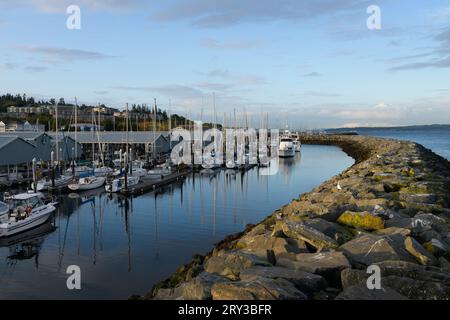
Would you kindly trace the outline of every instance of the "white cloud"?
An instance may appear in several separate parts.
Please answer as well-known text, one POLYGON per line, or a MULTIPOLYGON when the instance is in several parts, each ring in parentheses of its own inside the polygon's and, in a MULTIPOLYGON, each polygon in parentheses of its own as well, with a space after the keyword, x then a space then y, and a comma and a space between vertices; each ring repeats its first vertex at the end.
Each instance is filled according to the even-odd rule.
POLYGON ((119 12, 134 10, 146 2, 142 0, 66 0, 13 0, 15 1, 7 0, 0 0, 0 8, 8 8, 25 6, 32 7, 41 12, 48 13, 54 13, 65 12, 68 6, 75 4, 80 6, 82 8, 87 8, 93 10, 107 10, 119 12))

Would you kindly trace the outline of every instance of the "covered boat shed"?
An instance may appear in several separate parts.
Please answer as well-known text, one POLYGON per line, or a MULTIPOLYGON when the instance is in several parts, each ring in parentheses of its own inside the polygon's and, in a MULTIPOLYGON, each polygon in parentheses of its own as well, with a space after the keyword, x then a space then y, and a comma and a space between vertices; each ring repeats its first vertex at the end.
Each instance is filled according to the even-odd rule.
POLYGON ((36 150, 35 146, 29 142, 17 136, 0 136, 0 166, 16 165, 20 165, 27 164, 31 163, 36 154, 35 155, 36 150))

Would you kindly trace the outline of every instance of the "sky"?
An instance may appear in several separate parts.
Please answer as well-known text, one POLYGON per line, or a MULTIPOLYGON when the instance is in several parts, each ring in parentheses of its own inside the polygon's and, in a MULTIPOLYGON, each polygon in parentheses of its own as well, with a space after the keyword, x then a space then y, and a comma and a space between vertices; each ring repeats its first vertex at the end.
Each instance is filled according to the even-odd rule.
POLYGON ((22 93, 39 98, 63 97, 70 103, 77 97, 79 102, 89 104, 103 103, 123 110, 126 103, 149 104, 156 98, 160 107, 199 120, 213 120, 214 104, 219 122, 225 115, 230 122, 235 109, 241 123, 246 118, 250 126, 259 127, 261 114, 268 113, 270 127, 288 126, 297 129, 366 126, 384 126, 450 123, 450 1, 388 0, 181 0, 150 1, 138 0, 0 0, 0 93, 22 93), (71 30, 66 25, 69 15, 65 12, 70 5, 78 5, 81 12, 81 29, 71 30), (367 8, 373 4, 380 8, 381 30, 370 30, 367 26, 367 8))

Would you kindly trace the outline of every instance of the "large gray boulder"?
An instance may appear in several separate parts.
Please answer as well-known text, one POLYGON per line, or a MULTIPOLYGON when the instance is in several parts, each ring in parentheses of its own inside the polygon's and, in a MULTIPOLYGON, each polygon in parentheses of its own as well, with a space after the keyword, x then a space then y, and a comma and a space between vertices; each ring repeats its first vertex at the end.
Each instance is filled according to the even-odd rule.
POLYGON ((326 288, 327 284, 326 280, 322 276, 299 270, 295 270, 282 267, 261 267, 257 266, 244 270, 240 275, 240 279, 244 281, 251 281, 256 279, 262 277, 273 279, 284 279, 294 284, 298 289, 307 294, 318 291, 322 289, 326 288))
POLYGON ((296 260, 284 259, 280 259, 277 263, 278 265, 293 269, 321 275, 332 285, 340 282, 340 272, 344 269, 349 268, 350 264, 346 257, 340 252, 326 252, 303 254, 296 255, 296 260))
POLYGON ((346 243, 339 248, 355 267, 361 267, 368 266, 375 263, 387 260, 399 260, 411 262, 416 260, 405 250, 404 245, 405 238, 400 234, 394 234, 386 236, 382 236, 370 234, 364 234, 346 243))
POLYGON ((376 289, 372 290, 368 289, 365 284, 359 284, 347 288, 336 297, 336 300, 408 300, 407 298, 399 293, 393 289, 388 287, 384 287, 383 289, 378 290, 376 289))
POLYGON ((314 228, 305 224, 300 222, 296 222, 287 220, 283 223, 282 228, 283 231, 286 236, 294 239, 298 239, 306 242, 315 247, 319 251, 325 248, 336 248, 339 246, 337 241, 314 228))
POLYGON ((435 257, 429 252, 419 243, 413 238, 411 237, 406 237, 404 244, 405 244, 405 248, 411 255, 415 257, 418 262, 423 265, 436 265, 437 261, 435 257))
POLYGON ((247 281, 227 282, 215 283, 212 287, 211 291, 213 300, 306 300, 307 296, 299 290, 290 282, 284 279, 274 279, 260 277, 247 281))
POLYGON ((219 274, 231 280, 238 280, 241 272, 246 269, 255 266, 269 266, 271 265, 268 261, 257 256, 239 251, 233 251, 228 253, 224 253, 218 256, 213 256, 206 260, 204 264, 204 268, 206 272, 219 274))

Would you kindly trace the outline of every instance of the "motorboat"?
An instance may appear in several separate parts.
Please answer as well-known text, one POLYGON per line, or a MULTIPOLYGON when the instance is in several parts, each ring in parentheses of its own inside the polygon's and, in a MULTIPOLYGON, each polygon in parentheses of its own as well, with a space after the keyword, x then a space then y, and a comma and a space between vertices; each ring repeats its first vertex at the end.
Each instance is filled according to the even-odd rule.
MULTIPOLYGON (((54 186, 58 188, 62 188, 67 186, 73 181, 73 177, 68 175, 62 175, 54 179, 54 186)), ((46 190, 51 187, 52 187, 52 179, 50 178, 44 178, 46 179, 41 179, 37 181, 36 186, 36 191, 42 191, 46 190)), ((31 185, 31 189, 34 189, 34 182, 32 182, 31 185)))
POLYGON ((56 209, 51 203, 44 204, 41 193, 33 193, 29 192, 15 195, 8 197, 8 204, 2 202, 0 205, 0 237, 7 237, 33 228, 45 223, 56 209), (9 209, 5 211, 5 205, 9 209))
MULTIPOLYGON (((107 183, 105 187, 106 191, 109 193, 117 193, 121 191, 121 190, 125 188, 125 177, 122 177, 114 179, 112 181, 107 183)), ((127 186, 130 187, 134 186, 138 184, 140 180, 140 177, 131 175, 132 176, 127 176, 127 186)))
POLYGON ((290 158, 295 156, 295 151, 294 142, 292 138, 288 136, 283 136, 285 137, 281 137, 278 150, 279 154, 279 157, 284 158, 290 158))
POLYGON ((106 177, 102 177, 90 176, 88 177, 79 178, 79 179, 77 183, 73 183, 68 185, 68 188, 73 191, 80 191, 91 190, 99 188, 104 185, 106 181, 106 177))

